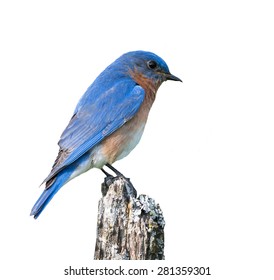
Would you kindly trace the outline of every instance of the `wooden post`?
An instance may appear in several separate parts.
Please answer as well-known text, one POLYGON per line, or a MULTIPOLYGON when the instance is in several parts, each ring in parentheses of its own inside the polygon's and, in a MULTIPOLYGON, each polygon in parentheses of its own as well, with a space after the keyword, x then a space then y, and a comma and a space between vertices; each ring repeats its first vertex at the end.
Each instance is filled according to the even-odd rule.
POLYGON ((164 259, 164 227, 165 223, 162 212, 159 205, 151 198, 145 195, 141 195, 136 199, 137 194, 131 183, 124 178, 120 177, 116 177, 109 180, 110 184, 106 183, 108 176, 102 186, 102 191, 103 197, 100 199, 98 207, 97 230, 97 234, 94 259, 99 260, 160 260, 164 259))

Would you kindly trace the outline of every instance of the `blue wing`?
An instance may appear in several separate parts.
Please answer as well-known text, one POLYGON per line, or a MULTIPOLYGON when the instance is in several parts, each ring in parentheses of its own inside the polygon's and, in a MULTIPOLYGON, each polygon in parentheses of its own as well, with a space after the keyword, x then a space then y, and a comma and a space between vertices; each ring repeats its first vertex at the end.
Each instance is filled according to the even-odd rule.
POLYGON ((145 93, 144 89, 135 83, 132 79, 120 79, 119 82, 107 87, 94 84, 90 87, 80 100, 68 125, 62 134, 59 142, 60 150, 51 172, 43 182, 47 182, 56 176, 56 174, 64 168, 72 163, 109 135, 115 131, 134 116, 140 107, 144 99, 145 93))

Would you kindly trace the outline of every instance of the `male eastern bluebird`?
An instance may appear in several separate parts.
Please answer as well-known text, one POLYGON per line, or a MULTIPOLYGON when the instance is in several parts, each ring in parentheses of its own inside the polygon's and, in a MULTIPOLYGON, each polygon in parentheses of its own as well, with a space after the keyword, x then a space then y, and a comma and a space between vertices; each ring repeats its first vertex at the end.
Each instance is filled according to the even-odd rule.
POLYGON ((143 133, 150 109, 155 99, 157 90, 164 81, 168 80, 181 81, 179 78, 171 74, 167 65, 160 57, 151 52, 139 51, 135 51, 124 54, 106 68, 96 79, 81 98, 78 103, 71 119, 68 125, 62 134, 58 144, 60 147, 58 155, 50 173, 43 182, 46 184, 45 189, 31 210, 31 215, 37 218, 60 188, 69 181, 79 175, 94 167, 101 169, 105 174, 109 174, 103 168, 104 164, 118 175, 123 175, 110 165, 120 159, 128 155, 135 147, 138 143, 143 133))

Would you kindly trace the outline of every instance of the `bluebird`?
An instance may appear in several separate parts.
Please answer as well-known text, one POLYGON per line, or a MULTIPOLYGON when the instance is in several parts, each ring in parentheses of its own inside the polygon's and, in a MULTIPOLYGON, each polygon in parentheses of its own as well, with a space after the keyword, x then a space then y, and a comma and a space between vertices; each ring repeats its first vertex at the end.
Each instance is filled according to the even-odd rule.
POLYGON ((31 210, 31 214, 36 219, 44 209, 61 187, 74 178, 92 168, 98 168, 108 175, 108 173, 102 168, 106 166, 116 173, 116 175, 123 175, 111 165, 116 161, 121 159, 128 155, 135 147, 138 143, 143 133, 150 109, 155 99, 157 90, 163 82, 168 80, 181 81, 179 78, 171 74, 167 65, 160 57, 153 53, 142 51, 132 51, 124 54, 106 68, 95 80, 86 91, 79 101, 71 118, 58 143, 60 149, 51 171, 42 184, 45 183, 45 189, 31 210))

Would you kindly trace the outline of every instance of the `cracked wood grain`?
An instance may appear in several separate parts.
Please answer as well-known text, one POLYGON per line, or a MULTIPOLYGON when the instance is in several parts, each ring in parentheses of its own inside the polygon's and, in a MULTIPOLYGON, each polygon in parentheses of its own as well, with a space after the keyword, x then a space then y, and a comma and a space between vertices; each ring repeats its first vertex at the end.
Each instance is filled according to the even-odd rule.
POLYGON ((164 259, 164 229, 165 223, 162 211, 159 205, 151 198, 146 195, 141 195, 137 198, 136 192, 131 183, 121 177, 115 177, 107 188, 106 184, 102 184, 102 191, 103 197, 99 200, 97 223, 97 234, 94 259, 99 260, 160 260, 164 259))

